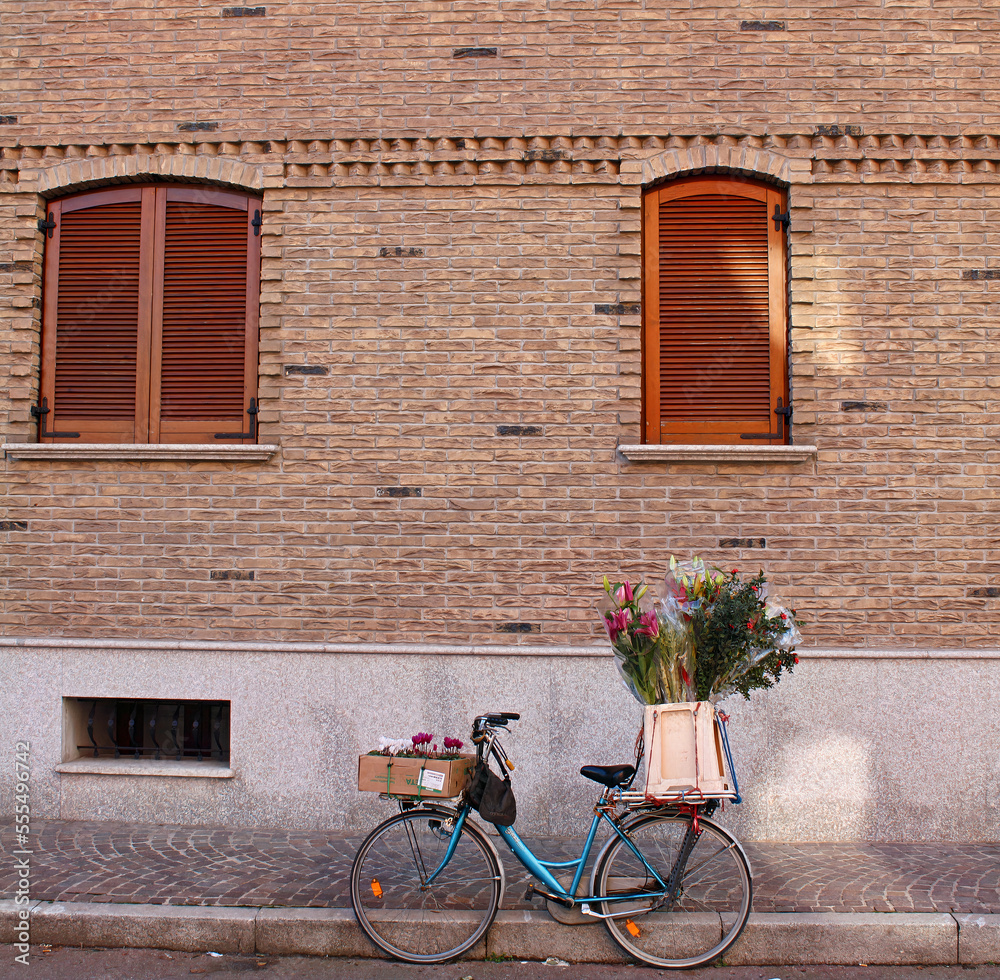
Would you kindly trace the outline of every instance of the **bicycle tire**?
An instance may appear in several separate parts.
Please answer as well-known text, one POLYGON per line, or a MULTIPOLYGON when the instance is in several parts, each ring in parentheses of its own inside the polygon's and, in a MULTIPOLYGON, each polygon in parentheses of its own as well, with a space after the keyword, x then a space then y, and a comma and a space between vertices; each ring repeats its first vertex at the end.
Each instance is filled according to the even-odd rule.
MULTIPOLYGON (((602 914, 614 916, 603 921, 613 940, 630 955, 644 963, 665 969, 684 969, 702 966, 720 958, 739 937, 749 916, 752 903, 752 874, 744 853, 735 838, 713 821, 699 818, 701 833, 686 864, 679 895, 667 911, 656 906, 663 898, 598 903, 602 914)), ((643 814, 623 826, 650 866, 667 882, 691 818, 680 814, 643 814)), ((662 889, 620 837, 612 837, 597 858, 591 884, 592 894, 603 897, 646 889, 662 889)))
POLYGON ((350 883, 352 904, 359 925, 379 949, 398 959, 410 963, 441 963, 456 958, 473 947, 485 934, 494 919, 502 899, 504 879, 498 856, 482 831, 466 820, 453 857, 428 887, 424 879, 436 869, 445 856, 457 813, 446 809, 423 807, 391 817, 375 828, 362 843, 352 864, 350 883))

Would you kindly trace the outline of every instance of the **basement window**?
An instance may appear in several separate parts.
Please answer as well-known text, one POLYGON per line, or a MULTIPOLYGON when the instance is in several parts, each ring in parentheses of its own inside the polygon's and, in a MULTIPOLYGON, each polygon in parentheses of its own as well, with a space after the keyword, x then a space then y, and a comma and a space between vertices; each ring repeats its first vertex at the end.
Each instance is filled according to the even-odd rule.
POLYGON ((63 699, 64 713, 63 762, 56 770, 62 773, 122 774, 139 775, 227 777, 233 775, 230 765, 230 734, 231 702, 219 701, 67 697, 63 699))

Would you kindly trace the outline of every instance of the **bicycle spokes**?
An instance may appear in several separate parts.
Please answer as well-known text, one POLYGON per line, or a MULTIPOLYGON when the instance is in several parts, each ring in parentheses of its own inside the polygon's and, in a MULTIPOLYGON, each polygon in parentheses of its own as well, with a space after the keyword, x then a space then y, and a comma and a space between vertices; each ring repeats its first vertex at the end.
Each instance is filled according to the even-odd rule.
POLYGON ((502 890, 502 872, 493 849, 479 828, 464 824, 456 839, 447 812, 428 809, 407 811, 380 824, 361 845, 351 871, 351 898, 359 924, 381 951, 412 963, 442 963, 470 949, 482 938, 497 912, 502 890))
POLYGON ((721 955, 738 937, 750 912, 751 886, 749 870, 740 850, 725 830, 703 818, 695 835, 689 815, 667 813, 640 815, 625 827, 642 858, 637 858, 632 848, 619 838, 611 840, 600 856, 594 879, 595 894, 607 897, 600 907, 608 917, 604 922, 613 939, 635 958, 655 966, 677 968, 704 965, 721 955), (656 870, 656 876, 673 887, 656 886, 650 865, 656 870))

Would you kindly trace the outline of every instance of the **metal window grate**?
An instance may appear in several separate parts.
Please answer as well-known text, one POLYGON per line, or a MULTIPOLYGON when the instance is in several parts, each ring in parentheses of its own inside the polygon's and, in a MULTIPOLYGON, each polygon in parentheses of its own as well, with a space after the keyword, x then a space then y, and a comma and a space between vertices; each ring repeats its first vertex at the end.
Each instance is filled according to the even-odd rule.
POLYGON ((231 703, 226 701, 90 698, 67 698, 69 719, 75 736, 75 748, 81 757, 127 758, 153 760, 214 760, 225 764, 229 759, 231 703))

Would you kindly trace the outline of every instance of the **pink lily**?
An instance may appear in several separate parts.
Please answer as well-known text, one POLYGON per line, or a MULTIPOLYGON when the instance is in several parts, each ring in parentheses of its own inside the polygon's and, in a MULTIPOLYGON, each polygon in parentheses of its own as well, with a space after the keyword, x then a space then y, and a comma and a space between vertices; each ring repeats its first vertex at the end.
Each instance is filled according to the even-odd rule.
POLYGON ((605 628, 610 640, 614 642, 616 638, 616 633, 613 622, 613 616, 609 614, 610 615, 605 616, 603 620, 605 628))
POLYGON ((634 592, 629 582, 625 581, 615 592, 615 600, 621 605, 627 602, 632 602, 634 598, 634 592))
POLYGON ((641 626, 634 631, 638 635, 643 635, 652 638, 657 637, 659 630, 659 626, 658 619, 655 612, 651 610, 639 616, 641 626))
POLYGON ((606 617, 605 624, 611 641, 615 642, 620 634, 626 629, 629 621, 629 611, 626 609, 620 609, 606 617))

